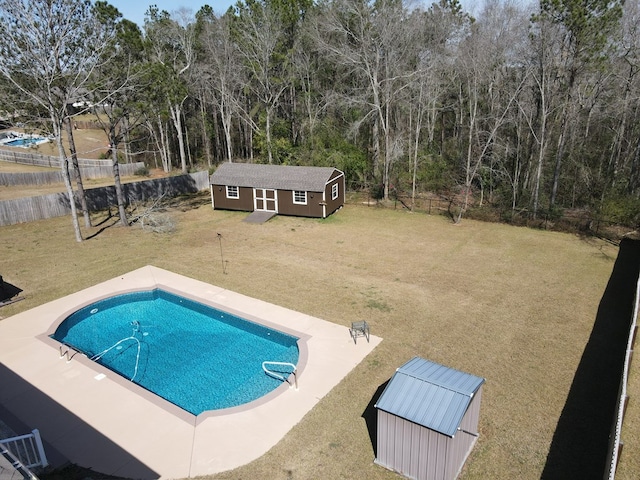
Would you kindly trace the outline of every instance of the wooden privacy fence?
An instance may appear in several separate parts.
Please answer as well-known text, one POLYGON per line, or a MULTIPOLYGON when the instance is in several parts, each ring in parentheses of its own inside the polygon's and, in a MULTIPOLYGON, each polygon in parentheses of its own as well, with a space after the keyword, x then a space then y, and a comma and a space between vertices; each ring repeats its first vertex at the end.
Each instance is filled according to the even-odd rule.
POLYGON ((95 121, 87 121, 75 120, 74 123, 74 128, 81 129, 88 129, 99 130, 102 128, 99 122, 95 121))
MULTIPOLYGON (((67 215, 71 213, 69 199, 66 193, 62 193, 0 201, 0 226, 16 224, 67 215)), ((137 201, 145 201, 165 196, 173 197, 181 194, 194 193, 209 188, 209 176, 207 171, 196 172, 196 173, 123 184, 123 189, 127 204, 137 201)), ((117 205, 115 186, 108 186, 84 190, 89 210, 94 211, 104 210, 117 205)))
MULTIPOLYGON (((40 166, 56 168, 59 168, 60 164, 60 158, 56 156, 51 156, 25 151, 10 150, 3 147, 0 151, 0 160, 16 163, 40 166)), ((106 167, 111 166, 112 162, 111 160, 92 159, 78 158, 78 163, 80 167, 106 167)))
MULTIPOLYGON (((0 186, 44 185, 63 183, 64 181, 61 171, 47 171, 45 172, 0 173, 0 186)), ((82 179, 88 179, 104 178, 113 176, 113 168, 110 162, 108 166, 84 167, 80 168, 82 179)), ((132 176, 139 170, 145 167, 144 162, 138 162, 127 164, 119 164, 119 171, 121 176, 132 176)), ((75 176, 71 171, 72 181, 75 181, 75 176)))

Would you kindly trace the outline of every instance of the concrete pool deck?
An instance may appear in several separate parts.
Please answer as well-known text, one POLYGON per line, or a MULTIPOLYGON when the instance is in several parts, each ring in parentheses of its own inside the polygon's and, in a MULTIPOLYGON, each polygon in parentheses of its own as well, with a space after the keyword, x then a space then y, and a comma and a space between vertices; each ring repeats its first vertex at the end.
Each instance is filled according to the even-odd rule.
POLYGON ((369 344, 363 337, 355 345, 347 327, 335 324, 154 267, 148 266, 0 321, 0 415, 9 415, 32 429, 38 428, 45 442, 71 462, 107 474, 133 478, 183 478, 220 472, 238 467, 260 457, 281 440, 288 431, 381 342, 381 338, 371 335, 369 344), (301 348, 297 390, 285 384, 269 395, 244 406, 193 416, 78 354, 69 361, 60 354, 59 344, 46 336, 68 315, 79 308, 111 295, 155 288, 161 288, 241 315, 287 332, 298 332, 306 346, 306 356, 301 348))

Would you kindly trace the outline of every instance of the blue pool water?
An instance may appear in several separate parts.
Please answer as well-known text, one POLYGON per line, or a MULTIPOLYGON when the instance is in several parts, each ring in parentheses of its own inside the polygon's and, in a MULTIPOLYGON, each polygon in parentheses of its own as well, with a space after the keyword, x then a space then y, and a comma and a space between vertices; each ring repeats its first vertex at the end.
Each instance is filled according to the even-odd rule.
MULTIPOLYGON (((90 358, 137 384, 195 415, 207 411, 237 406, 255 400, 281 385, 282 381, 266 374, 262 368, 262 361, 286 362, 297 365, 299 355, 297 338, 162 290, 123 294, 94 303, 77 311, 62 322, 51 337, 84 353, 90 358)), ((269 367, 287 377, 292 367, 269 367)))
POLYGON ((5 143, 5 145, 12 146, 26 146, 34 144, 41 142, 46 139, 40 137, 26 137, 22 138, 19 138, 5 143))

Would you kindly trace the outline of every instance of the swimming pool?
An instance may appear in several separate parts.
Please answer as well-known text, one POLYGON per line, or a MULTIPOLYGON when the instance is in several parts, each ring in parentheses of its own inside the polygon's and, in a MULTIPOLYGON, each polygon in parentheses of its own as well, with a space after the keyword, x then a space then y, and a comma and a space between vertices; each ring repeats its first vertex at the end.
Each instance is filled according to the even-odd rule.
POLYGON ((0 403, 15 418, 25 424, 37 427, 46 441, 72 463, 118 477, 166 479, 210 475, 235 468, 257 459, 272 448, 379 345, 382 339, 373 334, 368 342, 354 344, 347 327, 153 266, 147 265, 4 319, 0 323, 0 370, 9 373, 1 378, 0 403), (298 389, 290 388, 285 384, 255 401, 232 408, 209 411, 195 416, 78 353, 71 361, 59 355, 60 343, 51 338, 62 321, 85 306, 119 294, 157 288, 208 305, 299 338, 297 371, 298 389))
POLYGON ((91 359, 192 414, 197 415, 205 411, 229 408, 251 402, 279 387, 292 371, 292 366, 298 363, 299 352, 296 337, 160 289, 117 295, 88 305, 68 316, 50 337, 84 354, 91 359), (268 375, 262 366, 265 361, 270 363, 267 370, 276 374, 268 375))
POLYGON ((47 138, 38 136, 21 136, 16 138, 9 137, 2 142, 1 141, 2 145, 16 147, 28 147, 32 145, 36 145, 50 141, 47 138))

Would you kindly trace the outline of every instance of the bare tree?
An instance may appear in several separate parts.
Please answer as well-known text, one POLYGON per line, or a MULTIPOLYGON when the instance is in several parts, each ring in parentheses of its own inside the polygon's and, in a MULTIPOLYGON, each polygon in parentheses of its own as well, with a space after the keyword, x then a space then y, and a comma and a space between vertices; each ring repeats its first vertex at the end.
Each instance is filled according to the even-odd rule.
POLYGON ((357 131, 363 124, 370 126, 374 174, 380 174, 384 199, 389 199, 391 171, 394 162, 404 150, 400 135, 396 128, 396 117, 400 92, 407 88, 416 73, 410 66, 410 61, 415 58, 415 43, 420 33, 408 26, 409 11, 402 2, 388 0, 372 3, 356 0, 337 0, 326 5, 314 23, 314 39, 319 52, 344 75, 344 80, 351 88, 342 90, 342 103, 347 107, 361 110, 362 114, 354 126, 357 131))
POLYGON ((147 64, 143 60, 142 45, 143 41, 139 27, 132 22, 122 19, 118 10, 104 2, 96 2, 97 14, 102 24, 116 33, 110 44, 110 62, 101 68, 96 68, 95 85, 92 91, 92 101, 96 119, 109 139, 112 159, 112 169, 121 226, 129 226, 126 210, 126 200, 120 178, 119 163, 119 146, 124 143, 130 131, 144 121, 144 109, 139 107, 144 101, 143 92, 149 88, 145 83, 148 76, 146 69, 147 64))
POLYGON ((295 76, 295 80, 299 86, 301 102, 304 120, 301 121, 300 134, 303 143, 306 136, 312 137, 317 127, 325 117, 327 109, 330 104, 331 90, 326 90, 318 80, 318 69, 319 57, 318 52, 313 49, 312 40, 304 32, 297 40, 294 45, 292 57, 292 68, 295 76))
POLYGON ((414 208, 417 189, 416 183, 420 162, 420 150, 427 152, 427 156, 432 157, 435 149, 435 139, 436 127, 443 111, 449 107, 443 104, 448 93, 448 88, 456 76, 451 59, 455 58, 459 42, 468 32, 470 18, 462 12, 460 4, 456 1, 443 1, 432 6, 426 11, 414 10, 410 18, 409 27, 419 33, 414 37, 415 49, 415 74, 410 82, 405 101, 409 117, 409 137, 413 139, 409 143, 412 202, 410 208, 414 208))
POLYGON ((62 139, 62 133, 68 105, 87 84, 95 68, 104 57, 102 53, 107 44, 106 38, 108 34, 96 20, 92 12, 91 2, 72 0, 0 0, 0 73, 32 102, 46 111, 52 126, 53 136, 57 145, 61 168, 71 208, 72 219, 76 240, 80 242, 82 238, 77 216, 77 211, 68 162, 62 139))
POLYGON ((637 0, 625 2, 618 48, 619 53, 615 57, 615 62, 610 70, 614 78, 613 83, 615 89, 623 95, 613 95, 609 104, 611 108, 610 115, 617 119, 612 128, 614 135, 607 164, 603 171, 612 189, 627 182, 626 189, 631 193, 637 191, 640 184, 640 133, 638 128, 640 112, 640 4, 637 0))
POLYGON ((611 36, 616 29, 622 14, 621 1, 597 0, 589 2, 574 0, 541 0, 540 11, 535 20, 542 21, 549 21, 562 29, 563 33, 559 59, 561 68, 559 72, 563 98, 560 105, 558 122, 559 126, 555 152, 555 165, 549 206, 554 207, 557 199, 563 162, 567 150, 568 142, 572 135, 572 129, 575 125, 579 106, 576 97, 580 82, 588 71, 603 60, 611 43, 611 36))
POLYGON ((153 60, 158 62, 165 67, 164 72, 169 75, 157 81, 165 82, 164 91, 167 97, 168 110, 176 132, 178 143, 182 172, 187 174, 187 158, 183 120, 183 105, 189 94, 186 84, 186 76, 190 71, 196 59, 195 41, 196 37, 195 23, 192 10, 181 8, 171 16, 165 11, 160 12, 156 7, 151 7, 145 22, 146 37, 148 41, 153 60))
POLYGON ((549 146, 551 129, 550 121, 555 105, 553 99, 558 87, 557 83, 558 73, 555 63, 555 59, 559 58, 558 45, 559 33, 557 28, 549 22, 537 22, 536 28, 531 36, 532 42, 531 68, 533 83, 534 100, 518 104, 524 113, 537 147, 537 151, 533 181, 532 204, 532 218, 537 218, 540 205, 540 192, 544 163, 549 146))
POLYGON ((288 87, 289 75, 289 60, 279 47, 284 35, 284 31, 281 19, 276 10, 272 8, 270 3, 264 2, 251 1, 237 4, 234 20, 233 31, 237 47, 244 60, 244 64, 249 80, 248 86, 264 109, 265 113, 264 130, 268 164, 273 163, 274 159, 273 151, 272 128, 276 110, 280 104, 281 99, 288 87))
POLYGON ((91 227, 91 222, 88 205, 84 190, 81 171, 79 165, 78 156, 73 131, 71 115, 69 115, 67 110, 67 114, 63 120, 64 128, 67 138, 69 149, 69 162, 74 174, 76 181, 78 199, 85 222, 85 227, 91 227))
POLYGON ((218 18, 210 18, 204 23, 200 37, 200 42, 204 51, 206 63, 200 66, 200 81, 204 83, 206 90, 211 93, 210 99, 218 110, 224 135, 226 159, 231 162, 233 155, 233 140, 232 136, 233 118, 241 114, 242 110, 241 106, 242 86, 246 84, 246 80, 242 78, 241 58, 240 53, 231 37, 230 20, 229 15, 218 18))
POLYGON ((477 179, 480 183, 481 191, 484 187, 483 178, 477 177, 484 163, 495 148, 500 129, 504 126, 509 114, 525 83, 528 72, 520 67, 519 55, 521 51, 516 48, 518 39, 522 37, 522 22, 517 19, 515 7, 508 3, 502 3, 495 0, 486 3, 481 18, 474 27, 471 35, 461 44, 461 50, 459 70, 463 74, 459 89, 460 104, 462 112, 461 119, 466 117, 467 125, 466 154, 464 158, 463 203, 454 221, 459 222, 469 205, 472 183, 477 179))

